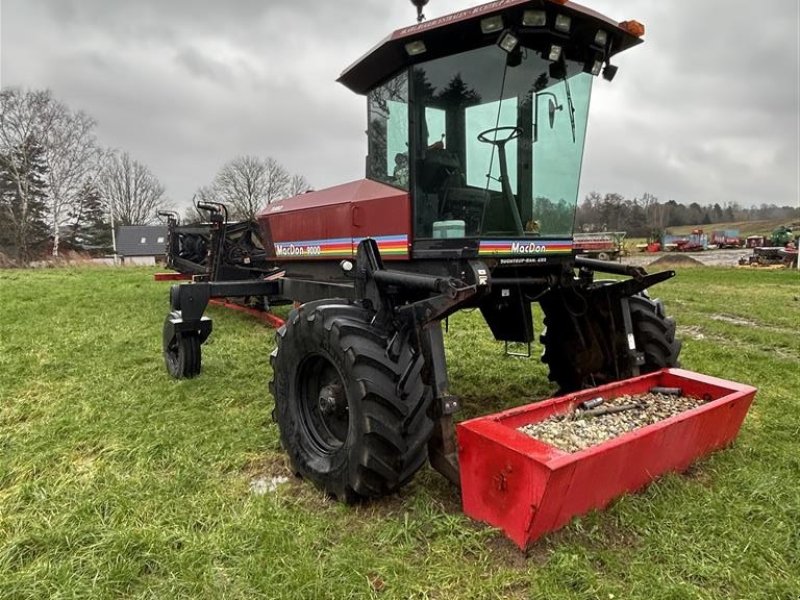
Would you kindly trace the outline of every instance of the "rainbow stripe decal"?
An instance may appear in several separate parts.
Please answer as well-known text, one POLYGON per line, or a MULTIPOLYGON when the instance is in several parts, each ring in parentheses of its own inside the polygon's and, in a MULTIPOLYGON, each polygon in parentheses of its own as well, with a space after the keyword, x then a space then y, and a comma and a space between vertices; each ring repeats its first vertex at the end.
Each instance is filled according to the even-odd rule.
MULTIPOLYGON (((355 253, 359 242, 367 238, 330 238, 329 239, 280 242, 274 242, 276 257, 291 259, 310 258, 351 258, 355 253)), ((382 256, 408 257, 408 235, 401 235, 377 236, 373 238, 377 243, 382 256)))
POLYGON ((523 240, 481 240, 478 254, 482 256, 503 255, 528 256, 551 254, 570 254, 573 249, 573 240, 523 240))
MULTIPOLYGON (((384 256, 397 256, 408 257, 408 237, 405 233, 401 235, 379 236, 373 238, 377 242, 380 253, 384 256)), ((358 245, 364 238, 357 238, 353 240, 352 252, 355 254, 358 245)))

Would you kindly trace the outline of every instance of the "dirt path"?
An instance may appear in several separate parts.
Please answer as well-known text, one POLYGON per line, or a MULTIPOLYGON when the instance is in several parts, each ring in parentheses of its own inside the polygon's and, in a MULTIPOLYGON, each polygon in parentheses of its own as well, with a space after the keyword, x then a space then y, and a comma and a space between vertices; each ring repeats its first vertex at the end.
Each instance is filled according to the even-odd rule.
POLYGON ((622 263, 638 266, 647 266, 662 257, 676 257, 676 261, 683 261, 687 258, 690 258, 705 266, 725 266, 730 267, 738 265, 739 258, 749 255, 751 251, 744 249, 728 249, 724 250, 711 250, 699 252, 685 253, 634 253, 627 257, 623 257, 622 263))

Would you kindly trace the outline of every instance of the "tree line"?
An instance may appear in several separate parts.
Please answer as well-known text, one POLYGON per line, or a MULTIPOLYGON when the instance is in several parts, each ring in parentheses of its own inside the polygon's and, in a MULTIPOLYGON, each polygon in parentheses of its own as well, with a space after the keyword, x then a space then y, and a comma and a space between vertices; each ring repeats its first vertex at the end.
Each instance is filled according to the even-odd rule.
POLYGON ((576 229, 586 231, 626 231, 630 237, 646 237, 656 231, 663 231, 668 228, 688 225, 709 226, 719 223, 776 219, 795 220, 800 219, 800 206, 781 206, 763 203, 759 206, 743 207, 739 203, 732 202, 722 205, 718 203, 701 205, 697 202, 682 204, 672 200, 662 202, 654 195, 646 193, 639 197, 631 199, 616 193, 607 193, 603 195, 597 192, 592 192, 577 206, 576 219, 576 229))
POLYGON ((148 167, 134 159, 127 152, 101 147, 95 137, 96 121, 84 112, 72 110, 46 90, 23 91, 15 88, 0 89, 0 251, 22 265, 47 253, 57 256, 70 249, 109 249, 111 245, 110 214, 113 210, 116 223, 122 225, 153 222, 156 211, 168 205, 164 188, 148 167))
MULTIPOLYGON (((85 112, 74 110, 55 98, 49 90, 27 90, 7 88, 0 90, 0 259, 4 255, 20 265, 48 254, 57 257, 67 249, 102 253, 111 252, 111 225, 147 225, 158 221, 158 212, 173 205, 164 187, 149 167, 122 150, 105 148, 98 143, 95 133, 97 122, 85 112)), ((308 190, 308 184, 303 176, 291 174, 274 159, 245 156, 226 162, 209 184, 198 189, 197 199, 223 202, 232 206, 232 218, 251 218, 271 201, 308 190)))

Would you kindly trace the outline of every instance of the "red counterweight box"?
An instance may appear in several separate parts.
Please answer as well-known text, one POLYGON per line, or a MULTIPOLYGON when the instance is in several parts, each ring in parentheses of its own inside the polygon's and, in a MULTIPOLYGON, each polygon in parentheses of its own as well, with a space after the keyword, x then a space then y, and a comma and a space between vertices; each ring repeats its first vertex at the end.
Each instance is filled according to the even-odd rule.
POLYGON ((753 387, 679 369, 665 369, 657 372, 463 422, 457 425, 463 509, 468 516, 502 529, 520 548, 525 549, 543 534, 563 527, 574 517, 605 506, 615 498, 640 489, 668 471, 683 471, 698 459, 731 443, 737 435, 756 392, 753 387), (565 452, 518 431, 519 427, 544 420, 554 415, 572 411, 583 401, 598 397, 610 399, 626 395, 646 394, 655 386, 681 388, 683 395, 706 400, 697 407, 574 453, 565 452))

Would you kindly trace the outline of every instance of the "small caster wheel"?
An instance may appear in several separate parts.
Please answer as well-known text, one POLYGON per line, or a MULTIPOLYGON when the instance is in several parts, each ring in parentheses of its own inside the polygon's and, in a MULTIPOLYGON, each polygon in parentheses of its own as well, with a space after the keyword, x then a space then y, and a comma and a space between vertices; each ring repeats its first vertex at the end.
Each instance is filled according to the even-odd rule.
POLYGON ((163 352, 166 366, 169 373, 175 379, 193 378, 201 372, 201 347, 200 334, 193 332, 175 333, 169 340, 164 339, 163 352))

